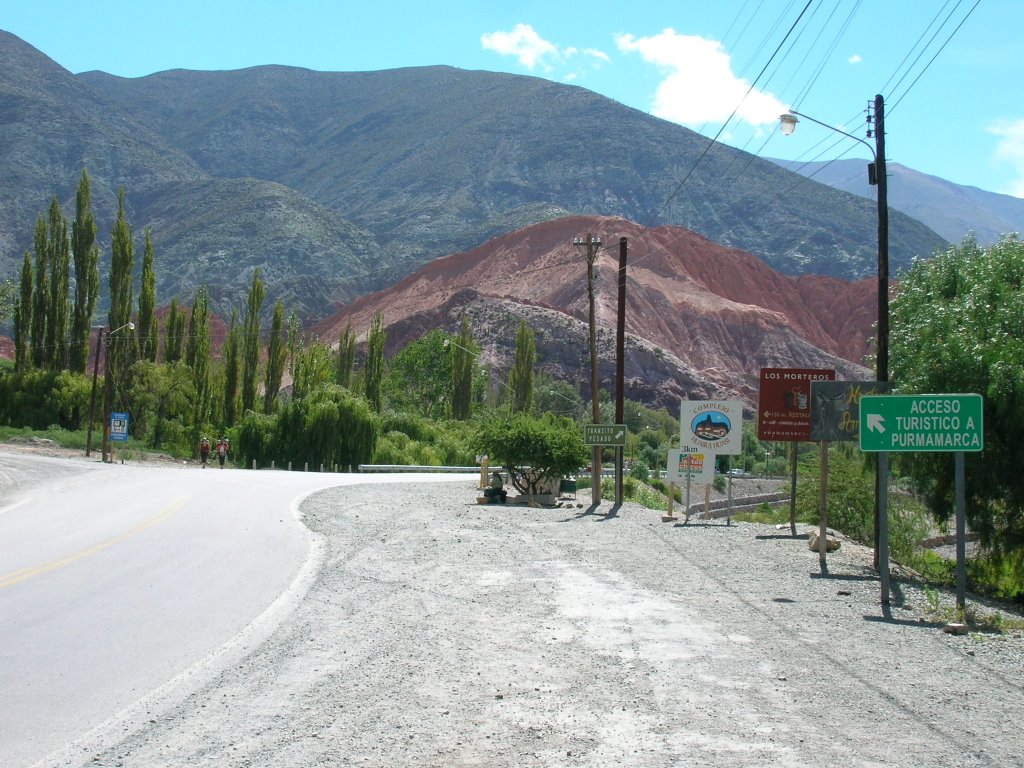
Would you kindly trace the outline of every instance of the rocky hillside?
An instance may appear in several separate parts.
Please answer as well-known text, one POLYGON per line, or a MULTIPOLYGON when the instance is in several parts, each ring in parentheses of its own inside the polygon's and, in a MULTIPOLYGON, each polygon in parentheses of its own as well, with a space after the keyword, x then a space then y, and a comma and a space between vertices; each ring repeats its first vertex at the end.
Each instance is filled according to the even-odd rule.
MULTIPOLYGON (((70 216, 76 182, 84 166, 91 174, 101 241, 108 244, 117 187, 126 187, 130 219, 139 237, 144 227, 152 228, 159 274, 158 301, 187 300, 197 285, 208 283, 220 314, 241 303, 255 265, 267 276, 268 308, 280 297, 305 320, 325 317, 334 302, 347 302, 369 290, 384 288, 438 257, 467 250, 504 233, 569 214, 615 215, 650 226, 682 225, 712 240, 749 251, 782 273, 858 278, 874 272, 876 218, 870 201, 798 178, 770 162, 721 145, 704 154, 708 139, 580 88, 530 77, 433 67, 377 72, 335 73, 271 66, 224 72, 171 71, 128 80, 96 72, 74 75, 19 38, 0 31, 0 277, 13 275, 31 241, 34 221, 55 194, 70 216)), ((934 232, 902 215, 891 218, 892 270, 945 244, 934 232)))
POLYGON ((315 330, 324 341, 335 342, 348 323, 359 335, 366 332, 375 313, 381 311, 388 330, 388 354, 436 327, 455 332, 463 315, 469 315, 482 360, 506 375, 513 354, 515 327, 523 317, 536 333, 539 366, 558 378, 589 383, 588 322, 585 261, 572 245, 572 239, 590 233, 604 242, 596 267, 596 296, 602 380, 613 381, 619 239, 628 238, 626 391, 629 398, 659 405, 674 405, 680 397, 711 399, 738 397, 754 405, 760 367, 836 368, 841 378, 873 378, 859 363, 867 352, 876 298, 873 280, 851 282, 827 277, 781 275, 749 253, 720 246, 684 228, 667 226, 649 229, 624 219, 608 217, 569 217, 540 224, 492 240, 477 248, 437 260, 387 290, 361 297, 320 324, 315 330))

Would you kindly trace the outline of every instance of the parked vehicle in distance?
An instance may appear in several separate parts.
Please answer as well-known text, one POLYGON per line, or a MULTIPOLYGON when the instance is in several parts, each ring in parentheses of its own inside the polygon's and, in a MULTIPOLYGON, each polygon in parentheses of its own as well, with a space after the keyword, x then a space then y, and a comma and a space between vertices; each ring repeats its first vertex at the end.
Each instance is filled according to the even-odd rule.
POLYGON ((740 468, 735 468, 728 470, 727 475, 739 477, 746 476, 744 470, 740 468))

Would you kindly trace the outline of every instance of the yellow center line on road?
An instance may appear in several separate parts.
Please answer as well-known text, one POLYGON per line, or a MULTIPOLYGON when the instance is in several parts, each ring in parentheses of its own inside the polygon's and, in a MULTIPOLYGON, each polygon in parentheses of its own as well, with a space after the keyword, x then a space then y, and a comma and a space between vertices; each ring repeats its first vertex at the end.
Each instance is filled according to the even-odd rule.
POLYGON ((0 576, 0 590, 9 587, 41 574, 52 572, 85 558, 96 554, 130 538, 162 522, 177 512, 189 501, 190 497, 185 497, 177 501, 158 514, 146 520, 122 534, 67 556, 40 565, 23 568, 4 575, 0 576))

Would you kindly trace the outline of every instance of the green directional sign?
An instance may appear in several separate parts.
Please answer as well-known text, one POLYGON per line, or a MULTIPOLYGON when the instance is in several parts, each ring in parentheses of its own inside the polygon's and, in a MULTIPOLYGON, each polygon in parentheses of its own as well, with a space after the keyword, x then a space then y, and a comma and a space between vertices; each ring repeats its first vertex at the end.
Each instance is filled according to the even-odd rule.
POLYGON ((983 398, 977 394, 927 394, 923 395, 864 395, 860 401, 859 445, 863 452, 975 452, 983 450, 983 398))
POLYGON ((606 424, 583 424, 584 443, 589 446, 625 446, 627 429, 625 424, 610 425, 606 424))

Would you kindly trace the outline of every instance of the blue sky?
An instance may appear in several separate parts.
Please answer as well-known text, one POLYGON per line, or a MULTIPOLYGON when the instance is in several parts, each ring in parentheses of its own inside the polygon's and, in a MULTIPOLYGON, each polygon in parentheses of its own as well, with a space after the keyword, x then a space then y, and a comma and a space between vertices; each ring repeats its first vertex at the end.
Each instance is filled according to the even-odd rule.
POLYGON ((357 71, 440 64, 536 76, 589 89, 637 109, 670 120, 762 156, 801 160, 869 157, 869 149, 804 120, 792 136, 782 137, 776 129, 780 112, 789 107, 863 138, 865 109, 877 92, 887 99, 887 159, 955 182, 1024 198, 1024 60, 1020 38, 1024 25, 1022 0, 719 0, 547 2, 376 2, 191 0, 136 2, 48 0, 5 0, 0 11, 0 27, 17 35, 71 71, 101 70, 130 78, 174 68, 212 70, 278 63, 326 71, 357 71))

